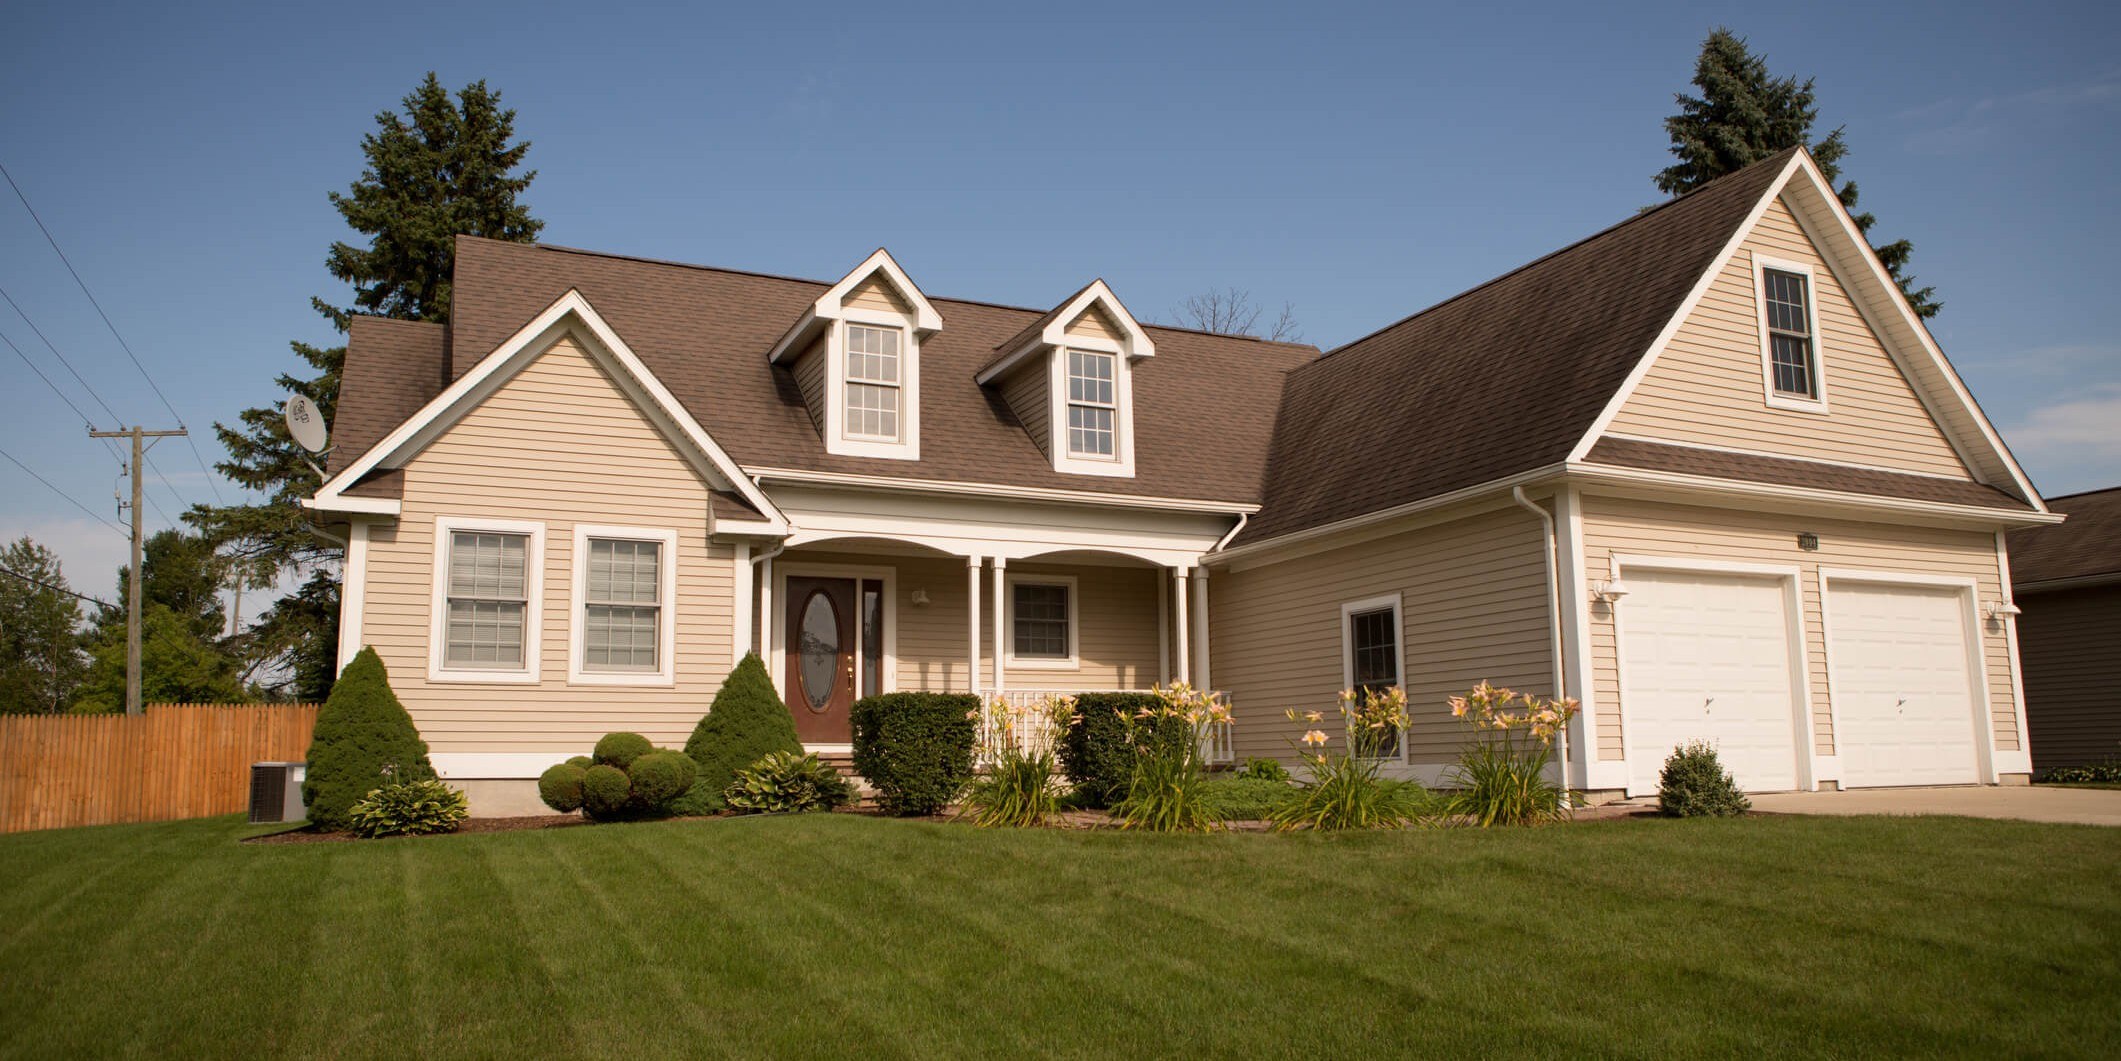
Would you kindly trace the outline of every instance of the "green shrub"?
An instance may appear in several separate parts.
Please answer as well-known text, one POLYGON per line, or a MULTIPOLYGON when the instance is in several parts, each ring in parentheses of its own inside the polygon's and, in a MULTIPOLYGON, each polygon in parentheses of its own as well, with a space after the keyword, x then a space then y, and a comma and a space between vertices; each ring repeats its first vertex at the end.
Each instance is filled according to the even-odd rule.
MULTIPOLYGON (((1082 693, 1076 700, 1078 722, 1067 730, 1059 748, 1060 765, 1084 807, 1108 807, 1124 797, 1135 767, 1135 748, 1128 743, 1130 730, 1127 721, 1144 709, 1154 709, 1159 702, 1153 693, 1107 693, 1082 693)), ((1156 727, 1140 732, 1157 734, 1158 739, 1177 741, 1187 739, 1188 731, 1182 720, 1159 719, 1156 727)))
POLYGON ((878 806, 887 813, 899 815, 931 815, 949 804, 970 781, 979 699, 971 694, 908 692, 866 697, 852 707, 853 760, 856 771, 877 790, 878 806))
POLYGON ((596 763, 596 760, 590 756, 575 756, 566 760, 566 765, 572 765, 584 770, 596 763))
POLYGON ((615 819, 626 816, 629 810, 631 797, 631 780, 625 772, 614 766, 599 763, 585 770, 582 785, 582 809, 592 818, 615 819))
POLYGON ((373 649, 364 648, 341 674, 318 715, 308 753, 303 794, 310 822, 326 829, 343 829, 350 825, 349 811, 356 802, 386 783, 426 780, 435 777, 424 742, 390 687, 385 667, 373 649))
POLYGON ((799 813, 830 810, 852 803, 856 794, 853 784, 831 767, 820 762, 815 755, 776 750, 737 774, 724 795, 729 807, 748 813, 799 813))
POLYGON ((1669 817, 1734 816, 1750 810, 1750 800, 1740 792, 1734 779, 1722 765, 1713 744, 1697 740, 1678 746, 1665 762, 1660 775, 1659 808, 1661 813, 1669 817))
POLYGON ((351 831, 363 837, 374 838, 395 835, 419 835, 454 831, 468 816, 467 796, 436 779, 382 785, 352 805, 348 813, 348 824, 351 831))
POLYGON ((2044 783, 2083 784, 2106 784, 2121 783, 2121 757, 2082 765, 2050 768, 2040 773, 2038 780, 2044 783))
POLYGON ((583 806, 583 784, 586 768, 571 759, 547 769, 539 778, 538 785, 540 797, 547 806, 560 813, 571 813, 583 806))
POLYGON ((1260 757, 1248 757, 1241 768, 1235 772, 1235 776, 1242 779, 1278 782, 1286 784, 1293 780, 1290 771, 1278 760, 1260 757))
POLYGON ((673 802, 695 784, 699 768, 689 757, 675 750, 662 749, 649 752, 634 759, 627 771, 632 783, 632 798, 638 811, 649 814, 667 812, 673 802))
POLYGON ((683 750, 700 767, 697 782, 672 806, 675 813, 706 816, 724 809, 724 794, 737 773, 774 751, 802 752, 789 710, 774 688, 765 667, 756 654, 747 654, 721 685, 708 712, 697 725, 683 750))
POLYGON ((1211 777, 1201 788, 1201 801, 1217 818, 1227 821, 1268 821, 1274 812, 1297 797, 1299 791, 1286 780, 1265 779, 1238 773, 1227 776, 1211 777))
POLYGON ((630 732, 614 732, 606 735, 597 742, 594 751, 594 761, 624 770, 629 769, 634 760, 653 751, 653 745, 645 736, 630 732))

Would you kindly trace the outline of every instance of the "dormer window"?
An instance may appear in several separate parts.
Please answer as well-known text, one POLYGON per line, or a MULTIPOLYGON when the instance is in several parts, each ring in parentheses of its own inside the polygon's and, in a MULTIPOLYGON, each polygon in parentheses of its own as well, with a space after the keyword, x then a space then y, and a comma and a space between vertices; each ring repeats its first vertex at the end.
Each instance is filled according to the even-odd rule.
POLYGON ((1116 411, 1115 368, 1116 355, 1069 348, 1068 353, 1068 449, 1072 456, 1102 459, 1117 459, 1115 420, 1116 411))
POLYGON ((922 340, 940 330, 942 318, 885 251, 879 250, 817 299, 769 353, 769 363, 787 366, 803 396, 828 454, 916 461, 920 456, 920 347, 922 340))
POLYGON ((900 351, 901 330, 849 323, 847 330, 845 366, 846 396, 843 424, 846 435, 851 439, 899 442, 903 393, 900 351))

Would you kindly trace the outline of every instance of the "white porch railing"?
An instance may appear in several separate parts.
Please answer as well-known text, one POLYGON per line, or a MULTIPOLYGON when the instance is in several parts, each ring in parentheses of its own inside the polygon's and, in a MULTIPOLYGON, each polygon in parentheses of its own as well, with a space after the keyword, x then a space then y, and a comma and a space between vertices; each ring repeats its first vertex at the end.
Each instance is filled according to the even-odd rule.
MULTIPOLYGON (((983 713, 976 737, 976 757, 980 766, 994 762, 1005 748, 1017 747, 1033 753, 1055 750, 1061 732, 1046 715, 1035 712, 1019 712, 1006 722, 998 725, 983 713)), ((998 696, 1011 707, 1020 709, 1034 706, 1046 698, 1063 695, 1075 696, 1095 692, 1147 692, 1148 690, 1010 689, 997 694, 992 690, 983 690, 982 703, 992 703, 998 696)), ((1210 723, 1202 737, 1201 752, 1208 763, 1227 763, 1234 760, 1231 726, 1228 722, 1210 723)))

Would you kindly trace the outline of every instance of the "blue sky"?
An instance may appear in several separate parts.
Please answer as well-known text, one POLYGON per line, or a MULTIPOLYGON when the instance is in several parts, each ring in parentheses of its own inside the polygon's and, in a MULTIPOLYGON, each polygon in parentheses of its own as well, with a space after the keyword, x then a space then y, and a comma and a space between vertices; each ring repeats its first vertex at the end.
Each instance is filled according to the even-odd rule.
MULTIPOLYGON (((358 138, 431 68, 452 86, 483 76, 515 107, 539 177, 526 198, 560 245, 830 279, 885 244, 930 293, 1047 307, 1095 275, 1105 277, 1140 316, 1165 320, 1189 293, 1235 285, 1273 306, 1293 302, 1305 338, 1327 349, 1616 221, 1658 198, 1649 176, 1668 161, 1662 124, 1709 28, 1730 24, 1783 72, 1816 77, 1825 125, 1847 125, 1848 162, 1883 237, 1914 240, 1914 269, 1948 303, 1932 330, 2046 493, 2121 483, 2121 344, 2111 323, 2121 230, 2121 13, 2111 5, 1548 4, 1427 11, 1416 5, 1042 5, 1020 14, 994 5, 669 5, 425 5, 370 25, 348 16, 401 10, 268 4, 192 10, 15 3, 0 53, 0 156, 213 461, 212 422, 277 398, 272 376, 295 366, 288 339, 332 340, 307 298, 347 299, 321 264, 327 244, 347 232, 324 198, 359 174, 358 138)), ((0 284, 127 420, 170 420, 11 195, 0 189, 0 284)), ((13 353, 0 346, 0 448, 107 516, 117 465, 13 353)), ((109 594, 124 540, 0 460, 0 538, 29 533, 59 548, 77 587, 109 594)), ((155 451, 161 512, 214 496, 189 450, 174 442, 155 451)), ((0 303, 0 330, 91 413, 99 413, 21 319, 0 303)))

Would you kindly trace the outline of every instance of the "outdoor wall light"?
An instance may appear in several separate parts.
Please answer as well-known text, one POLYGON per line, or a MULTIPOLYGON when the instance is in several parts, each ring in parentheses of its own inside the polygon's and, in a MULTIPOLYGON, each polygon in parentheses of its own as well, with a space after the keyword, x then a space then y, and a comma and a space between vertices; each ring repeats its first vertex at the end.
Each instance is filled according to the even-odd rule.
POLYGON ((2013 603, 2003 601, 1999 601, 1990 605, 1985 616, 1991 621, 1999 622, 2006 618, 2015 617, 2022 614, 2022 609, 2013 603))
POLYGON ((925 588, 916 588, 912 591, 910 599, 912 604, 917 607, 927 607, 930 603, 930 598, 925 588))
POLYGON ((1616 580, 1597 583, 1593 589, 1593 596, 1599 601, 1609 606, 1616 603, 1630 593, 1630 588, 1624 581, 1616 580))

